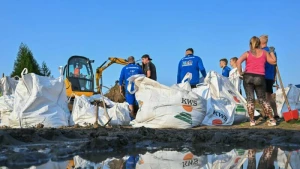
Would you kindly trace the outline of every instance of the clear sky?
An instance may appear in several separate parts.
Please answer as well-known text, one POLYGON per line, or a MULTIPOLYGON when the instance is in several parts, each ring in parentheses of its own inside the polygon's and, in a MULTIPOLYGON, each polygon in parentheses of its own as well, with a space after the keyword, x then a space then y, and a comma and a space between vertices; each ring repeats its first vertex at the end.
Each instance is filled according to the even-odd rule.
MULTIPOLYGON (((157 69, 158 82, 168 85, 176 83, 177 68, 179 60, 183 57, 186 49, 190 47, 194 48, 195 54, 201 57, 207 71, 215 70, 220 74, 219 60, 224 57, 229 59, 234 56, 238 57, 249 48, 249 39, 254 35, 269 34, 269 45, 275 46, 279 59, 278 63, 284 83, 300 84, 299 66, 300 24, 300 0, 253 0, 249 1, 235 0, 212 0, 208 1, 200 0, 153 0, 149 1, 131 0, 102 1, 98 0, 67 0, 63 1, 57 0, 46 1, 32 0, 23 1, 9 0, 1 0, 0 5, 0 55, 1 59, 0 66, 0 73, 10 74, 21 42, 29 46, 38 62, 46 61, 55 77, 59 76, 58 67, 66 64, 69 57, 73 55, 82 55, 95 60, 94 69, 103 63, 107 58, 112 56, 126 58, 130 55, 140 58, 143 54, 147 53, 152 57, 157 69)), ((104 72, 104 85, 111 86, 118 79, 122 65, 113 65, 104 72)))

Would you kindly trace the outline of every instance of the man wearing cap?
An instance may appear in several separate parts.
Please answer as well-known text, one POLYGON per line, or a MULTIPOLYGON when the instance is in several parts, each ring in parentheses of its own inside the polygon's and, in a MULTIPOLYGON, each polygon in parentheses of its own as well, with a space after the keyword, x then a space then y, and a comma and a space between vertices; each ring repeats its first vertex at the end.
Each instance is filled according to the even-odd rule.
POLYGON ((147 77, 151 79, 156 81, 157 80, 156 69, 155 65, 150 61, 152 60, 148 54, 146 54, 142 56, 142 61, 143 65, 142 66, 144 73, 146 76, 147 77))
POLYGON ((192 78, 190 82, 192 88, 195 88, 197 84, 201 83, 200 82, 200 77, 199 70, 204 78, 206 77, 206 71, 205 69, 201 58, 197 56, 193 55, 194 54, 194 50, 192 48, 188 48, 185 54, 186 56, 180 60, 178 67, 177 82, 177 83, 181 83, 181 82, 184 77, 188 72, 192 74, 192 78))
MULTIPOLYGON (((135 60, 133 56, 129 56, 131 57, 128 57, 128 64, 125 66, 123 68, 120 75, 119 82, 119 87, 121 95, 123 92, 122 86, 125 80, 125 96, 126 101, 129 105, 130 113, 130 115, 132 119, 135 118, 134 107, 134 106, 136 103, 135 94, 130 94, 126 89, 127 89, 128 81, 127 79, 133 75, 139 74, 143 74, 141 67, 135 64, 135 60)), ((131 86, 131 91, 133 91, 134 85, 131 86)))

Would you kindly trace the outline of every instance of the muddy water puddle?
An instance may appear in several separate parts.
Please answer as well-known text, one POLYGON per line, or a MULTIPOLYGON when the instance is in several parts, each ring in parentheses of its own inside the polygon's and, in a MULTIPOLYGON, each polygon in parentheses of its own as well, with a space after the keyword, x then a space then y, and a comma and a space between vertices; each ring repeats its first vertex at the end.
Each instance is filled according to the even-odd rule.
POLYGON ((130 148, 117 151, 110 150, 87 152, 75 152, 78 143, 73 143, 71 144, 51 145, 50 147, 47 145, 36 145, 12 147, 8 147, 0 152, 0 169, 19 169, 23 168, 34 169, 133 169, 137 168, 148 169, 195 169, 193 168, 206 169, 267 169, 271 168, 278 169, 298 169, 300 165, 300 149, 285 150, 276 146, 268 146, 264 148, 256 149, 233 149, 226 152, 216 153, 199 151, 196 149, 183 146, 170 148, 161 147, 130 148))

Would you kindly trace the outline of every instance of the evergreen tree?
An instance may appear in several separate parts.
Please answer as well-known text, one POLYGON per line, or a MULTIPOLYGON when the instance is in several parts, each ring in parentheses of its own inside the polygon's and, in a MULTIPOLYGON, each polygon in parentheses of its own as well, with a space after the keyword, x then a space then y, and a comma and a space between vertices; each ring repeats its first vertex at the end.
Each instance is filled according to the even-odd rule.
POLYGON ((42 64, 40 72, 41 72, 42 76, 48 76, 49 77, 51 75, 51 71, 50 70, 47 66, 45 62, 43 60, 42 64))
POLYGON ((28 73, 34 73, 40 75, 41 75, 40 69, 39 65, 33 56, 33 55, 30 49, 25 44, 21 43, 17 57, 17 58, 14 63, 14 69, 12 73, 11 72, 11 77, 16 76, 21 76, 21 72, 22 72, 24 68, 26 68, 28 69, 28 73))

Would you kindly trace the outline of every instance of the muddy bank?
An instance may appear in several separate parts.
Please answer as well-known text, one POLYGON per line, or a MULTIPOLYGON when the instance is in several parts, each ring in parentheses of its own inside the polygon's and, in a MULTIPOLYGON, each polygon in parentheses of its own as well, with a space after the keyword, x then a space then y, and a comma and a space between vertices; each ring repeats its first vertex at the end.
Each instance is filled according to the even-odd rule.
POLYGON ((276 128, 243 128, 221 127, 201 127, 194 129, 187 129, 183 130, 173 129, 158 129, 140 128, 134 129, 129 127, 125 128, 116 127, 116 128, 80 128, 48 129, 44 128, 38 129, 0 129, 0 165, 5 166, 20 165, 26 163, 32 164, 35 163, 43 163, 51 159, 53 161, 67 160, 76 155, 86 157, 90 154, 98 153, 99 155, 95 161, 102 160, 111 157, 121 157, 127 154, 144 154, 145 152, 154 151, 164 148, 171 148, 179 150, 188 147, 194 155, 210 154, 214 153, 219 154, 230 151, 234 148, 243 149, 248 149, 255 148, 262 149, 270 145, 277 146, 284 150, 294 150, 300 148, 300 130, 291 130, 276 128))
POLYGON ((54 129, 48 129, 44 128, 40 129, 0 129, 0 148, 7 146, 12 146, 32 144, 53 144, 61 142, 81 142, 81 150, 97 150, 120 149, 128 147, 143 147, 157 144, 158 145, 177 143, 195 146, 201 146, 201 149, 206 151, 213 147, 238 147, 246 149, 253 147, 264 146, 282 143, 300 144, 300 130, 289 130, 277 128, 271 128, 266 129, 260 128, 252 128, 208 127, 202 127, 194 129, 187 129, 183 130, 177 129, 157 129, 143 128, 118 127, 114 128, 99 128, 95 129, 91 128, 76 128, 54 129))

